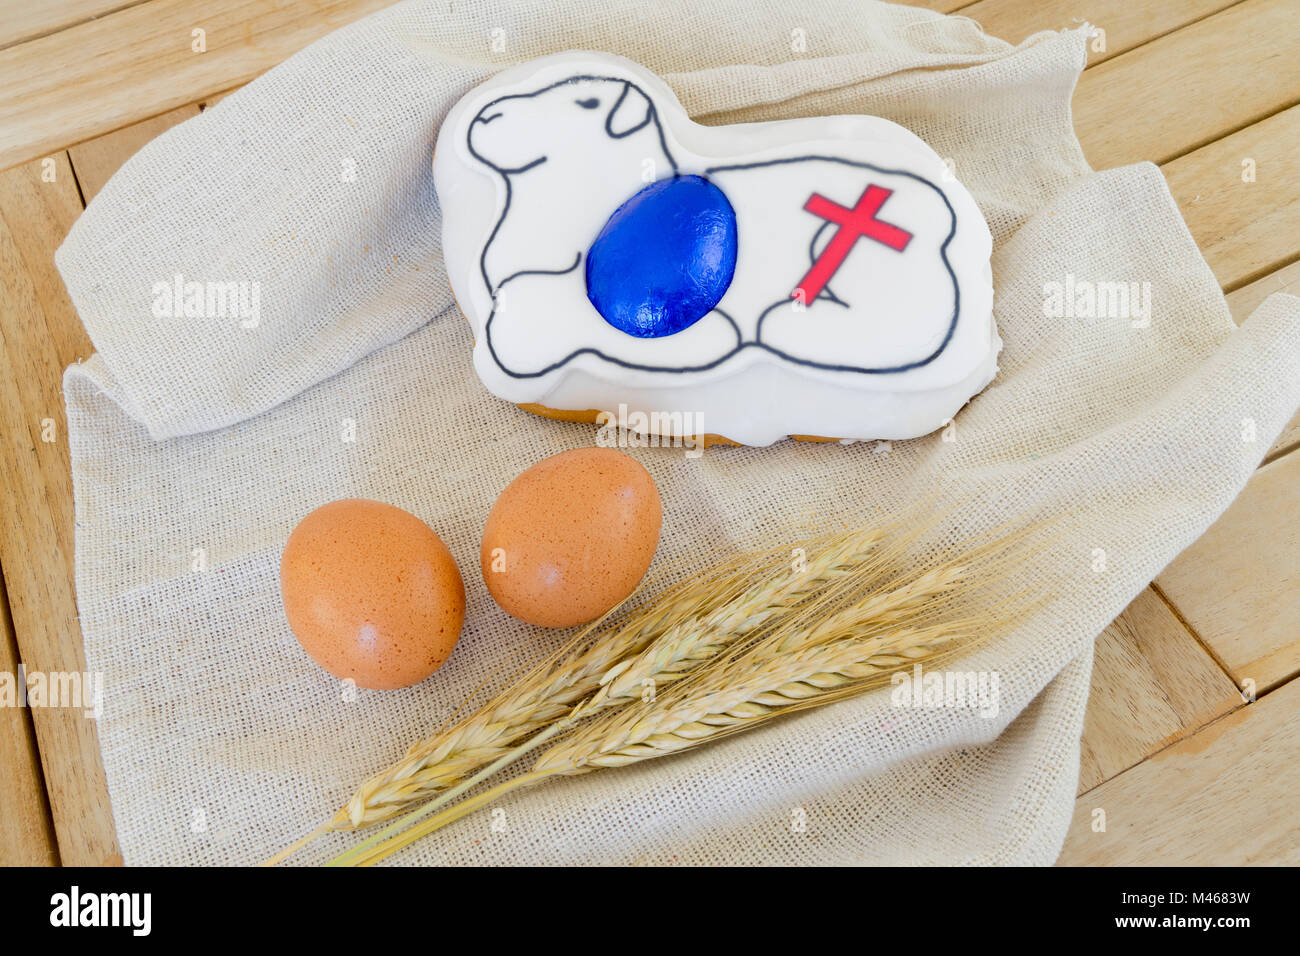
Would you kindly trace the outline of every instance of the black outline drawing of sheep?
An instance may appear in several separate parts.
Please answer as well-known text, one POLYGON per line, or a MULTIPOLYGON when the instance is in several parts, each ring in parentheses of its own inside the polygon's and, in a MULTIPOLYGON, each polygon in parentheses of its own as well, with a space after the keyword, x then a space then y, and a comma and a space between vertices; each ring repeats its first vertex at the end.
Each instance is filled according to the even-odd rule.
MULTIPOLYGON (((764 349, 795 365, 873 375, 900 373, 929 364, 948 347, 960 317, 960 287, 946 252, 957 230, 956 212, 941 188, 917 173, 830 155, 800 155, 683 170, 672 153, 655 103, 635 81, 616 76, 576 75, 529 92, 501 95, 482 107, 467 126, 468 153, 504 180, 506 202, 481 251, 478 268, 494 304, 484 329, 492 357, 505 372, 520 379, 545 375, 585 353, 626 368, 668 373, 696 372, 714 368, 746 349, 764 349), (580 264, 599 227, 565 236, 572 217, 555 213, 557 196, 591 221, 604 218, 649 181, 688 172, 705 176, 731 199, 741 230, 736 277, 715 309, 686 330, 658 339, 636 338, 607 325, 586 299, 580 264), (914 255, 935 254, 946 282, 916 282, 895 292, 924 300, 933 321, 911 344, 913 354, 880 362, 868 335, 859 355, 848 354, 864 339, 856 323, 914 321, 916 310, 896 316, 877 308, 873 290, 897 271, 890 259, 869 259, 874 242, 858 240, 844 262, 868 266, 839 271, 807 306, 790 294, 832 242, 837 224, 804 211, 808 197, 828 192, 827 182, 836 187, 834 200, 847 210, 870 189, 907 190, 912 204, 924 203, 929 246, 914 255), (498 335, 502 322, 536 323, 533 297, 545 297, 550 308, 591 317, 585 327, 575 322, 571 341, 545 339, 555 354, 538 354, 535 342, 511 355, 510 335, 498 335), (511 117, 522 111, 548 119, 544 142, 516 133, 511 117), (749 246, 772 242, 777 235, 790 249, 787 255, 756 256, 749 246), (790 225, 780 229, 756 220, 769 212, 790 225), (772 267, 771 259, 791 260, 787 275, 772 267), (753 216, 752 242, 746 242, 746 215, 753 216), (806 176, 789 176, 790 167, 808 171, 806 176)), ((915 231, 917 215, 905 225, 915 231)))

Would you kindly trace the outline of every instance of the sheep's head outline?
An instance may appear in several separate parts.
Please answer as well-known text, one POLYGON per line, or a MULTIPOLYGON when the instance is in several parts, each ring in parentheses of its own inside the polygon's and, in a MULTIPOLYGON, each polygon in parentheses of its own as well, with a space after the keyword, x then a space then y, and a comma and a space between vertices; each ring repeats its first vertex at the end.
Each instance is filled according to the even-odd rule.
POLYGON ((635 81, 618 76, 570 76, 535 91, 502 95, 482 107, 468 126, 467 146, 471 155, 503 176, 519 175, 544 164, 548 158, 548 143, 558 144, 585 140, 596 127, 611 139, 622 140, 644 130, 653 132, 670 167, 676 171, 654 103, 635 81), (525 111, 534 119, 524 136, 514 120, 525 111), (543 129, 537 121, 539 117, 546 118, 543 129))

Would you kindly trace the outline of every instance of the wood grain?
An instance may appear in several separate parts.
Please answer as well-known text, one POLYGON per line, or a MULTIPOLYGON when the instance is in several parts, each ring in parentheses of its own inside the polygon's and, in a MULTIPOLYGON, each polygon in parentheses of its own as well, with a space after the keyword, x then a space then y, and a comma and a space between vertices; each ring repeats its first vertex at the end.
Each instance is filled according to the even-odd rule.
POLYGON ((1296 225, 1300 215, 1300 105, 1282 112, 1162 166, 1171 191, 1201 251, 1225 290, 1230 291, 1276 270, 1295 257, 1300 238, 1296 225))
MULTIPOLYGON (((1227 302, 1235 322, 1240 325, 1268 296, 1279 292, 1300 296, 1300 261, 1297 261, 1227 295, 1227 302)), ((1300 446, 1300 410, 1283 430, 1264 457, 1265 464, 1300 446)))
POLYGON ((1080 797, 1058 865, 1300 865, 1300 823, 1295 812, 1296 767, 1300 766, 1300 681, 1293 681, 1248 706, 1240 708, 1080 797), (1094 832, 1092 826, 1096 809, 1105 812, 1106 832, 1094 832))
POLYGON ((1084 792, 1147 758, 1171 742, 1243 704, 1238 689, 1153 589, 1146 588, 1097 639, 1091 690, 1081 743, 1080 792, 1084 792))
MULTIPOLYGON (((0 507, 0 556, 21 657, 29 671, 83 672, 84 660, 74 597, 72 494, 61 385, 63 367, 92 353, 52 261, 52 253, 82 208, 66 152, 43 161, 35 161, 0 174, 0 336, 0 419, 5 425, 0 453, 0 471, 6 491, 0 507), (53 170, 54 182, 43 181, 42 172, 53 170)), ((33 708, 30 712, 35 727, 62 860, 70 864, 97 864, 116 857, 117 850, 94 721, 75 708, 33 708)))
MULTIPOLYGON (((1235 321, 1239 324, 1273 291, 1300 291, 1300 262, 1292 262, 1300 251, 1300 237, 1294 225, 1300 218, 1300 153, 1293 144, 1300 142, 1300 107, 1293 107, 1162 166, 1162 171, 1191 233, 1223 288, 1232 290, 1226 298, 1235 321), (1243 180, 1243 159, 1254 160, 1253 181, 1243 180)), ((1300 444, 1300 413, 1296 414, 1265 456, 1265 463, 1300 444)))
MULTIPOLYGON (((0 711, 0 850, 0 866, 57 865, 58 853, 29 710, 15 706, 1 706, 0 711)), ((0 575, 0 674, 14 681, 13 688, 21 685, 23 678, 5 589, 0 575)))
POLYGON ((68 27, 146 1, 142 0, 36 0, 32 2, 17 2, 10 0, 4 4, 3 17, 0 21, 0 49, 31 39, 53 33, 68 27))
POLYGON ((124 162, 150 141, 177 124, 198 115, 200 111, 198 104, 189 104, 164 114, 73 147, 69 151, 71 162, 85 202, 89 203, 124 162))
POLYGON ((1295 104, 1300 98, 1300 30, 1296 29, 1295 0, 1248 0, 1084 71, 1073 102, 1075 124, 1086 155, 1093 168, 1104 169, 1144 160, 1162 164, 1295 104))
MULTIPOLYGON (((1227 299, 1234 321, 1239 325, 1247 319, 1264 300, 1274 293, 1284 293, 1300 296, 1300 259, 1227 295, 1227 299)), ((1294 241, 1300 246, 1300 235, 1294 241)))
MULTIPOLYGON (((254 77, 328 31, 388 5, 393 0, 315 0, 311 17, 301 17, 291 6, 272 0, 150 0, 0 51, 0 75, 15 77, 0 99, 0 169, 230 89, 254 77), (206 29, 207 52, 191 52, 191 30, 206 29)), ((1080 11, 1071 0, 1053 0, 1047 8, 1024 0, 914 0, 914 5, 976 17, 994 34, 1017 39, 1037 30, 1068 27, 1076 17, 1109 22, 1106 53, 1092 53, 1099 60, 1139 46, 1228 2, 1224 0, 1201 0, 1151 7, 1111 0, 1100 0, 1080 11)), ((1144 121, 1140 110, 1135 117, 1144 130, 1165 126, 1144 121)), ((1124 90, 1123 82, 1104 85, 1107 91, 1124 90)), ((1238 73, 1232 82, 1248 83, 1250 76, 1238 73)))
POLYGON ((1157 586, 1240 685, 1251 678, 1259 694, 1300 672, 1300 564, 1300 455, 1289 454, 1259 469, 1233 504, 1207 532, 1180 555, 1156 579, 1157 586))
POLYGON ((970 17, 980 23, 987 33, 1016 44, 1038 31, 1073 28, 1087 22, 1106 31, 1088 45, 1088 65, 1102 62, 1230 6, 1238 0, 1182 0, 1176 3, 1141 4, 1128 0, 979 0, 960 10, 961 15, 970 17))
POLYGON ((251 79, 329 31, 391 4, 392 0, 313 0, 309 16, 297 5, 272 0, 151 0, 145 3, 0 51, 0 75, 6 78, 0 101, 0 169, 187 104, 251 79), (193 30, 205 30, 206 51, 193 52, 193 30))

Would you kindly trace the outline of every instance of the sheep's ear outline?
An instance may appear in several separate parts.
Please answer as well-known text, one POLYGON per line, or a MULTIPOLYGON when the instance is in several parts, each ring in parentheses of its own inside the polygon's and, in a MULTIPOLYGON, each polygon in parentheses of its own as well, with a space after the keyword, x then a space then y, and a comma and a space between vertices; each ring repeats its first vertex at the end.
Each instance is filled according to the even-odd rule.
POLYGON ((608 113, 605 124, 606 133, 613 138, 621 138, 631 134, 646 126, 650 121, 653 114, 653 106, 647 95, 631 81, 625 81, 620 95, 608 113))

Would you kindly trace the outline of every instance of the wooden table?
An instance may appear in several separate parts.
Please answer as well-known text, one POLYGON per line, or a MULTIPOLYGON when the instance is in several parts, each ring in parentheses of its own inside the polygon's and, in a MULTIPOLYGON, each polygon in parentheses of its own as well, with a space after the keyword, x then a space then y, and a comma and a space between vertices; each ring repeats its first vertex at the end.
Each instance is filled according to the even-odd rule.
MULTIPOLYGON (((0 672, 84 670, 73 582, 73 508, 61 389, 61 370, 93 351, 52 263, 52 254, 81 210, 125 159, 148 141, 330 30, 387 4, 387 0, 312 0, 310 16, 278 0, 0 0, 0 363, 1 472, 5 490, 0 516, 0 672), (194 29, 204 29, 205 53, 191 51, 194 29)), ((1300 790, 1300 533, 1300 420, 1292 422, 1231 510, 1133 602, 1098 639, 1076 816, 1060 862, 1072 864, 1299 863, 1300 845, 1296 792, 1300 790), (1107 832, 1093 832, 1097 809, 1106 811, 1107 832), (1253 685, 1255 701, 1247 703, 1241 687, 1253 685)), ((1273 290, 1300 291, 1300 13, 1294 0, 925 0, 924 6, 970 16, 1007 41, 1086 20, 1102 28, 1074 98, 1074 119, 1087 156, 1098 170, 1147 159, 1160 165, 1239 322, 1273 290)), ((74 709, 0 708, 0 863, 94 864, 120 862, 94 724, 74 709)))

